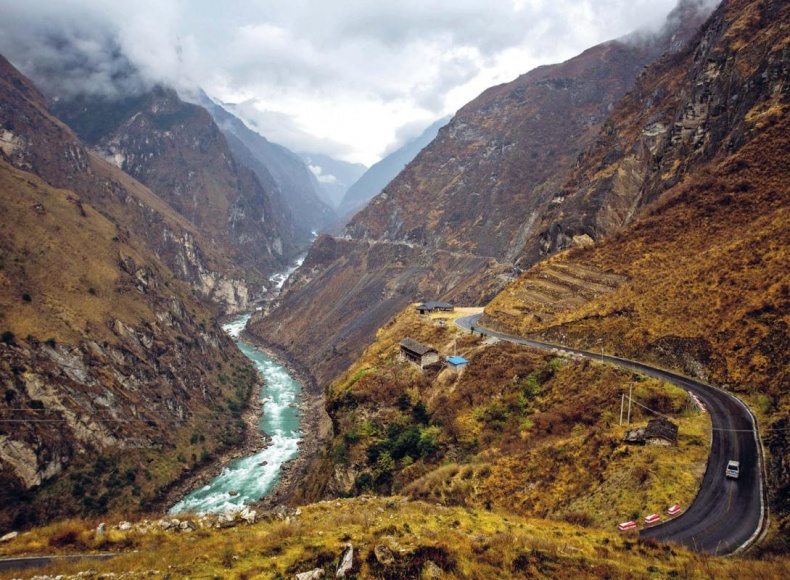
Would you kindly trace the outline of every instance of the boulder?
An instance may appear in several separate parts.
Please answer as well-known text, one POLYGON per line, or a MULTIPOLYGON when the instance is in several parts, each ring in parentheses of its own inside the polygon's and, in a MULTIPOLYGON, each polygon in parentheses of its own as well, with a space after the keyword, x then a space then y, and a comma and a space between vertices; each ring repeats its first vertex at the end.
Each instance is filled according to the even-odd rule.
POLYGON ((384 566, 388 566, 395 563, 395 558, 391 550, 386 546, 382 544, 375 545, 374 552, 375 556, 378 563, 384 566))
POLYGON ((432 579, 438 579, 443 577, 444 573, 442 569, 432 561, 427 561, 424 567, 423 574, 423 578, 432 579))
POLYGON ((336 573, 336 578, 345 578, 347 574, 351 572, 353 565, 353 555, 354 553, 353 546, 349 543, 342 557, 336 573))
POLYGON ((246 505, 240 513, 240 518, 249 524, 254 524, 256 520, 257 512, 246 505))
POLYGON ((7 542, 12 540, 17 537, 19 533, 15 531, 12 531, 0 537, 0 542, 7 542))
POLYGON ((315 569, 307 572, 300 573, 295 576, 295 580, 316 580, 320 579, 324 577, 324 570, 320 568, 315 569))
POLYGON ((195 523, 189 520, 183 520, 185 521, 181 521, 178 527, 181 531, 186 532, 188 532, 196 529, 196 527, 195 523))
POLYGON ((95 534, 97 539, 101 539, 105 537, 106 533, 106 524, 103 522, 96 527, 95 534))
POLYGON ((217 517, 216 528, 227 528, 234 527, 239 523, 236 519, 236 514, 232 512, 229 512, 221 514, 217 517))
POLYGON ((119 522, 118 529, 122 531, 127 531, 131 530, 133 526, 130 522, 126 521, 119 522))

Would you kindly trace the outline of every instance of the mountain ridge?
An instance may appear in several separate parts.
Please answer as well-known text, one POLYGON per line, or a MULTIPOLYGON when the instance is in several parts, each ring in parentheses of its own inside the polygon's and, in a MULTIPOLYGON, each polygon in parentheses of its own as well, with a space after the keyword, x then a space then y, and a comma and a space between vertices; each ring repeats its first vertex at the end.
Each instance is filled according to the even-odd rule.
POLYGON ((390 181, 426 146, 436 137, 440 128, 448 123, 450 118, 444 118, 433 123, 418 136, 371 166, 355 183, 351 185, 343 198, 338 209, 338 214, 342 217, 348 216, 361 210, 368 201, 383 190, 390 181))
POLYGON ((525 248, 538 244, 542 214, 548 212, 556 191, 586 145, 592 143, 614 103, 629 89, 645 65, 681 39, 691 38, 705 15, 691 10, 660 35, 640 43, 611 41, 594 47, 567 62, 535 69, 509 84, 492 87, 461 109, 436 137, 387 187, 353 218, 336 241, 323 236, 315 242, 302 268, 293 275, 277 309, 251 320, 251 331, 303 357, 320 382, 328 382, 349 365, 374 335, 376 329, 412 301, 441 299, 474 305, 492 299, 525 264, 520 260, 525 248), (352 308, 333 308, 317 313, 309 303, 356 306, 352 308))
POLYGON ((155 86, 151 91, 123 101, 81 97, 73 101, 59 100, 55 106, 56 113, 85 136, 94 138, 89 145, 104 158, 147 186, 200 229, 204 236, 234 260, 237 267, 244 270, 250 283, 259 286, 268 275, 289 261, 298 251, 292 226, 271 201, 272 193, 248 169, 237 164, 216 124, 205 109, 182 101, 173 90, 155 86))
POLYGON ((316 178, 299 156, 285 147, 272 142, 248 127, 243 121, 222 105, 215 102, 202 91, 198 100, 211 114, 224 134, 233 136, 234 153, 246 161, 264 183, 269 175, 276 186, 275 193, 280 198, 280 203, 287 207, 296 228, 298 240, 308 242, 314 238, 313 232, 321 230, 332 222, 335 216, 334 210, 322 200, 319 191, 320 187, 316 178))
POLYGON ((220 313, 214 292, 226 293, 229 302, 245 299, 246 286, 226 277, 234 268, 186 219, 128 175, 88 151, 71 130, 49 113, 43 95, 4 59, 0 57, 0 179, 3 228, 0 234, 0 380, 4 394, 0 401, 0 527, 23 526, 70 515, 145 510, 166 486, 243 440, 246 428, 237 419, 256 383, 254 370, 215 321, 220 313), (236 410, 231 421, 215 422, 214 418, 227 412, 226 405, 236 410), (191 436, 202 428, 203 439, 191 436))

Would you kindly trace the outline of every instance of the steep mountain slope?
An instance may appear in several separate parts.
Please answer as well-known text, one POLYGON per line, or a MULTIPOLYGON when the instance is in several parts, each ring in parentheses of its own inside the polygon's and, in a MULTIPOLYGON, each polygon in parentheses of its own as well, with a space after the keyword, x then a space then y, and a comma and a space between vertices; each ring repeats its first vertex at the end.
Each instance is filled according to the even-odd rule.
POLYGON ((209 460, 213 454, 239 442, 245 430, 236 417, 228 421, 226 408, 243 409, 255 382, 254 371, 214 321, 219 312, 197 296, 186 282, 220 280, 210 267, 222 257, 202 254, 202 238, 185 219, 130 177, 89 153, 69 129, 50 115, 38 90, 0 57, 0 260, 0 385, 0 527, 44 521, 63 514, 94 514, 117 509, 140 510, 187 470, 209 460))
POLYGON ((644 65, 695 33, 702 18, 697 2, 683 2, 661 35, 642 40, 614 41, 599 45, 562 64, 541 67, 508 84, 491 88, 461 110, 439 133, 437 138, 348 225, 342 239, 319 238, 278 308, 266 318, 253 319, 251 326, 257 335, 284 346, 306 361, 321 382, 332 378, 361 352, 379 326, 412 301, 437 298, 476 303, 490 299, 508 281, 506 275, 526 250, 539 242, 541 216, 551 210, 554 193, 572 168, 579 150, 592 142, 614 103, 629 89, 644 65), (324 305, 322 312, 313 311, 312 303, 324 305))
MULTIPOLYGON (((412 306, 387 323, 360 359, 327 390, 327 408, 336 434, 324 456, 306 473, 302 488, 305 500, 374 492, 385 495, 399 493, 448 505, 463 505, 562 520, 610 529, 633 514, 650 513, 665 503, 689 505, 696 495, 707 461, 709 416, 689 409, 686 391, 609 366, 539 352, 507 343, 492 344, 480 336, 462 332, 450 322, 453 315, 420 316, 412 306), (678 424, 680 438, 675 448, 631 447, 621 441, 629 425, 617 425, 622 392, 633 382, 635 398, 678 424), (443 357, 457 353, 470 362, 461 374, 439 362, 422 369, 400 358, 398 343, 408 336, 436 349, 443 357)), ((644 426, 651 416, 639 407, 631 416, 636 425, 644 426)))
POLYGON ((790 445, 785 434, 790 403, 787 390, 790 337, 790 260, 786 240, 790 238, 789 90, 787 82, 790 65, 790 8, 785 2, 735 0, 721 4, 693 49, 654 64, 612 114, 596 145, 586 151, 575 174, 562 189, 563 202, 544 224, 545 246, 563 247, 567 238, 600 227, 603 220, 622 221, 629 207, 618 202, 628 195, 632 206, 648 203, 644 217, 609 239, 586 250, 573 250, 535 267, 488 305, 484 323, 522 334, 591 347, 600 344, 607 350, 676 368, 747 396, 762 423, 767 450, 773 517, 778 522, 785 547, 790 536, 788 491, 790 484, 790 445), (598 221, 578 219, 577 209, 598 196, 610 211, 598 221))
POLYGON ((188 282, 199 294, 212 298, 230 312, 247 309, 252 295, 246 279, 247 272, 239 270, 218 246, 205 238, 190 222, 173 211, 170 206, 127 174, 89 153, 72 131, 49 114, 44 98, 35 87, 3 58, 0 62, 0 80, 3 90, 0 108, 3 124, 2 148, 10 162, 17 167, 43 177, 51 185, 79 191, 81 199, 90 203, 103 214, 118 222, 125 232, 135 232, 148 242, 149 253, 157 255, 177 277, 188 282))
MULTIPOLYGON (((274 193, 290 211, 295 226, 298 239, 304 242, 312 240, 312 231, 319 231, 332 222, 335 216, 334 210, 321 200, 319 192, 320 187, 316 178, 299 156, 282 146, 271 142, 245 125, 241 120, 222 106, 214 102, 206 95, 202 93, 200 102, 209 111, 224 134, 229 137, 234 154, 245 160, 256 173, 260 173, 262 167, 272 177, 277 187, 274 193), (242 150, 238 145, 242 145, 247 150, 242 150), (231 134, 236 140, 230 140, 231 134)), ((259 175, 262 181, 267 181, 265 175, 259 175)))
POLYGON ((250 170, 236 163, 222 134, 209 114, 201 107, 183 102, 174 91, 158 87, 146 94, 121 102, 92 97, 82 97, 74 101, 58 101, 55 112, 105 158, 148 187, 194 224, 210 240, 231 257, 238 266, 247 269, 249 282, 257 282, 289 260, 297 251, 292 223, 272 205, 271 195, 250 170))
POLYGON ((448 123, 450 119, 446 118, 438 121, 427 128, 420 136, 388 155, 372 166, 350 187, 343 198, 338 210, 339 216, 348 216, 348 220, 366 205, 368 201, 380 193, 405 167, 411 161, 430 143, 435 139, 441 127, 448 123))
POLYGON ((340 205, 348 189, 358 181, 367 170, 367 166, 357 163, 350 163, 337 160, 325 155, 312 153, 301 153, 300 155, 318 180, 323 201, 336 210, 340 205))

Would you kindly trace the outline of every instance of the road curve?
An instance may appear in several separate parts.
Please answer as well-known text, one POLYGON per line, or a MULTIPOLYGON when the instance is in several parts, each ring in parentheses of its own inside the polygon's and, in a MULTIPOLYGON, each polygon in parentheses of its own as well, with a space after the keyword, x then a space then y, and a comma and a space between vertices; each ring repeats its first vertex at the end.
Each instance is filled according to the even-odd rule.
MULTIPOLYGON (((669 382, 696 394, 709 412, 712 424, 711 450, 704 478, 697 496, 692 504, 680 515, 662 524, 640 530, 640 537, 682 544, 693 550, 716 555, 725 555, 747 548, 757 540, 766 525, 767 517, 762 478, 762 449, 759 443, 756 423, 751 412, 745 404, 729 393, 687 377, 635 361, 526 339, 492 331, 479 326, 480 313, 456 319, 456 325, 467 330, 474 328, 499 339, 541 349, 553 349, 581 355, 596 360, 609 363, 669 382), (727 462, 731 459, 739 460, 741 474, 738 480, 726 479, 724 475, 727 462)), ((665 509, 669 506, 656 506, 656 510, 665 509)))

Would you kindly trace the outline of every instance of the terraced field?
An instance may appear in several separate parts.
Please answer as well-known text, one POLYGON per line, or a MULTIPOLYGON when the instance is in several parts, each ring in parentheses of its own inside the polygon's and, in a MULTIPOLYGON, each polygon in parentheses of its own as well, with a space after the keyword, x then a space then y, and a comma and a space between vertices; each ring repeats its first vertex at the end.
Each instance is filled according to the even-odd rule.
POLYGON ((552 260, 533 269, 527 277, 501 294, 488 310, 489 314, 502 319, 512 319, 513 322, 526 316, 534 324, 549 325, 555 321, 561 313, 575 309, 590 301, 610 293, 627 280, 626 276, 605 272, 595 267, 552 260))

